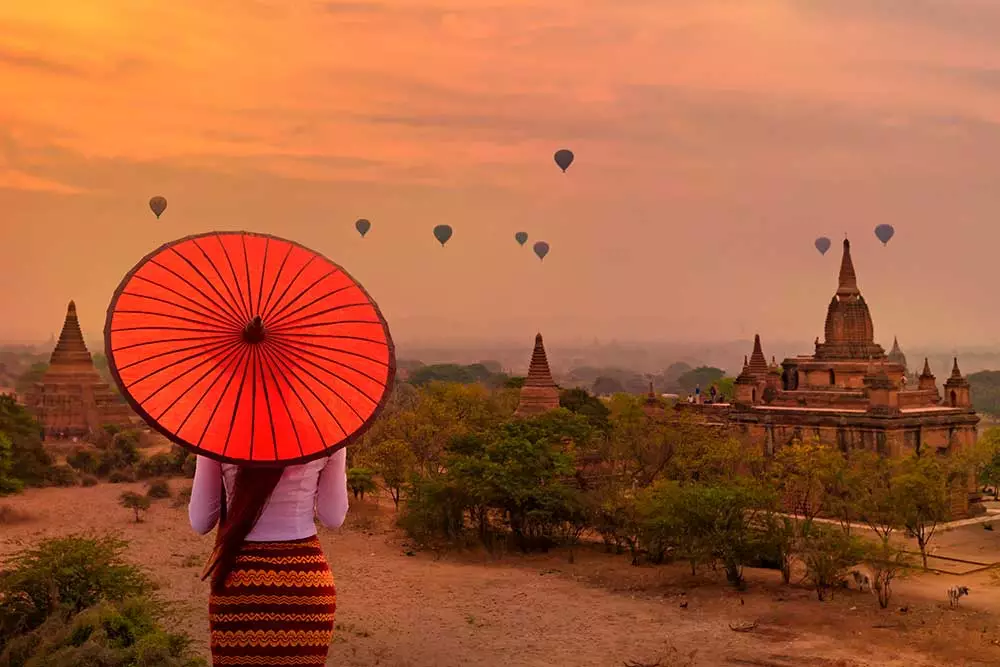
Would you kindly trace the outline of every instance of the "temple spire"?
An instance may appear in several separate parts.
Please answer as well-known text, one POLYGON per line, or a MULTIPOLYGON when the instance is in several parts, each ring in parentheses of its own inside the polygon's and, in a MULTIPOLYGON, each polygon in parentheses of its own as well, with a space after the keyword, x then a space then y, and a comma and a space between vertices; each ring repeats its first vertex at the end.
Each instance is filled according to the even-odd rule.
POLYGON ((57 343, 50 358, 50 366, 71 365, 84 364, 90 366, 93 362, 90 354, 85 344, 77 315, 75 303, 71 300, 68 305, 63 327, 57 343))
POLYGON ((519 403, 515 413, 516 416, 532 416, 559 408, 559 390, 552 378, 541 334, 537 333, 527 377, 521 390, 519 403))
POLYGON ((849 241, 846 237, 843 244, 843 252, 839 275, 837 295, 853 295, 860 294, 857 284, 857 279, 850 252, 850 245, 849 241))
POLYGON ((928 358, 925 357, 925 361, 923 370, 920 377, 929 377, 933 378, 934 377, 929 367, 929 363, 928 358))
POLYGON ((959 368, 957 360, 957 357, 953 357, 953 368, 951 374, 951 378, 960 379, 963 377, 959 368))
POLYGON ((763 353, 759 334, 755 334, 754 347, 749 362, 749 369, 751 373, 756 374, 766 375, 769 369, 769 367, 763 353))

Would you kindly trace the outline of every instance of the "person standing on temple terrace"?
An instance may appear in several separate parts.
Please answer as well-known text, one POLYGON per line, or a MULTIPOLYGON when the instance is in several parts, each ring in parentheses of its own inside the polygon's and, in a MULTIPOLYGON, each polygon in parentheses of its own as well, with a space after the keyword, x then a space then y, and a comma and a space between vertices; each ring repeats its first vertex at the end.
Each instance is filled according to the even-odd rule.
POLYGON ((717 395, 718 394, 716 386, 713 384, 710 388, 710 394, 711 398, 710 402, 714 403, 716 401, 717 395))
POLYGON ((190 526, 200 534, 206 534, 218 525, 216 545, 202 579, 212 577, 209 611, 213 665, 325 665, 334 629, 336 594, 334 580, 316 533, 315 515, 329 529, 342 526, 349 507, 346 470, 346 449, 342 448, 331 456, 303 464, 283 467, 248 467, 222 463, 198 455, 189 508, 190 526))
POLYGON ((701 403, 701 393, 700 384, 697 384, 695 390, 695 402, 697 403, 701 403))

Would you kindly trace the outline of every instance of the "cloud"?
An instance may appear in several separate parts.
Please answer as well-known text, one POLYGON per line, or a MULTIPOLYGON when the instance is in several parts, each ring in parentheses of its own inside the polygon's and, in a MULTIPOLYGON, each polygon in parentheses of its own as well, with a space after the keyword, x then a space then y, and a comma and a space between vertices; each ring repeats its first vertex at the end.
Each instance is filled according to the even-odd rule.
POLYGON ((27 173, 22 171, 0 167, 0 190, 10 190, 67 195, 82 194, 84 190, 77 187, 27 173))
POLYGON ((36 53, 32 53, 7 49, 0 46, 0 65, 36 70, 47 73, 63 76, 78 76, 84 74, 83 70, 71 64, 43 56, 36 53))

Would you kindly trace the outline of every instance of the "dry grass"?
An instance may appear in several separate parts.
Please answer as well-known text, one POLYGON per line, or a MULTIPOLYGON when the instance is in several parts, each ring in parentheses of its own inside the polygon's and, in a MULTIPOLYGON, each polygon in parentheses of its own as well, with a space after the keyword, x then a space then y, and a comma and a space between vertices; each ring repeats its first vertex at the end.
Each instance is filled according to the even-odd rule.
POLYGON ((30 521, 32 517, 30 513, 26 511, 3 503, 0 507, 0 525, 11 525, 23 523, 30 521))
MULTIPOLYGON (((338 582, 338 629, 328 664, 415 667, 472 665, 605 667, 626 663, 719 667, 725 665, 859 667, 1000 666, 1000 595, 987 586, 989 572, 967 578, 944 575, 919 575, 898 584, 890 611, 879 611, 872 595, 847 590, 828 603, 819 603, 811 591, 782 585, 776 572, 748 569, 749 590, 738 595, 709 570, 692 579, 685 566, 631 567, 626 557, 604 554, 600 548, 580 547, 572 565, 562 552, 529 556, 510 555, 499 561, 478 550, 439 555, 415 551, 395 529, 392 508, 353 501, 347 524, 340 530, 319 532, 338 582), (944 590, 957 583, 970 585, 973 591, 958 610, 948 609, 944 590), (750 632, 733 632, 730 627, 750 627, 750 632)), ((149 569, 178 615, 178 628, 191 634, 207 655, 207 588, 199 577, 213 538, 195 535, 188 526, 186 512, 168 500, 156 501, 140 525, 116 500, 123 490, 144 491, 141 483, 82 488, 33 490, 5 501, 11 510, 32 514, 32 520, 0 529, 0 558, 47 537, 82 532, 115 532, 130 542, 128 557, 149 569)), ((990 535, 981 529, 969 536, 990 535)))

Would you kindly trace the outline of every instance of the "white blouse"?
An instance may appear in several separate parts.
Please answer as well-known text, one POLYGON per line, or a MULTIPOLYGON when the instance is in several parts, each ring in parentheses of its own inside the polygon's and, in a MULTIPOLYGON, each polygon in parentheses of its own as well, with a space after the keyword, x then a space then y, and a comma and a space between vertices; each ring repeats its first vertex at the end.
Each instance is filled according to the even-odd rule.
MULTIPOLYGON (((308 538, 317 534, 314 513, 326 527, 335 528, 343 524, 349 507, 346 470, 346 449, 342 448, 331 456, 303 464, 290 466, 286 468, 259 520, 246 539, 251 542, 284 541, 308 538)), ((200 534, 207 534, 215 527, 219 519, 221 507, 221 486, 224 481, 228 499, 231 503, 238 466, 222 463, 198 455, 189 508, 189 518, 192 528, 200 534)))

